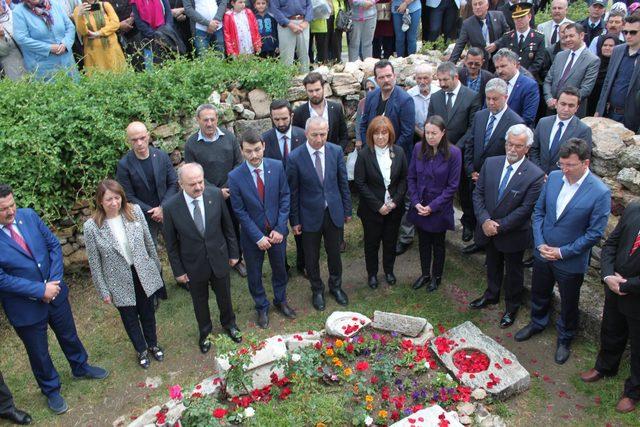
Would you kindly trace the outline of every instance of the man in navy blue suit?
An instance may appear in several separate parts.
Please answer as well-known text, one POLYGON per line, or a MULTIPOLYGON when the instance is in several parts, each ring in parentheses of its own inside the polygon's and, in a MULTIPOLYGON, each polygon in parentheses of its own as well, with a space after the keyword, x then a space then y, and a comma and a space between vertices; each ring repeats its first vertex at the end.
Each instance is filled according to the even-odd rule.
POLYGON ((589 263, 591 248, 600 241, 604 233, 610 212, 611 198, 610 189, 597 177, 589 171, 590 153, 588 145, 584 140, 572 138, 559 148, 559 170, 550 173, 535 207, 533 216, 534 258, 532 284, 531 321, 515 335, 515 341, 524 341, 545 329, 549 322, 549 311, 554 285, 558 283, 561 302, 560 313, 556 322, 558 334, 555 362, 563 365, 570 357, 570 346, 578 327, 580 289, 589 263))
POLYGON ((313 307, 320 311, 325 310, 324 284, 320 276, 319 262, 321 241, 324 237, 324 244, 327 256, 329 275, 328 285, 331 293, 339 305, 348 305, 348 298, 342 289, 342 266, 340 252, 343 225, 350 220, 352 215, 352 208, 346 168, 341 147, 335 144, 327 142, 328 123, 323 117, 312 117, 307 120, 305 131, 308 143, 297 148, 290 154, 287 166, 287 172, 291 195, 290 221, 294 234, 301 235, 305 254, 305 264, 313 295, 312 300, 313 307))
POLYGON ((60 243, 35 212, 30 209, 17 209, 11 186, 0 183, 0 298, 6 316, 25 346, 34 375, 42 392, 47 398, 50 409, 57 414, 67 412, 68 406, 60 394, 61 384, 60 379, 49 354, 47 332, 50 325, 71 367, 74 378, 102 379, 108 376, 108 371, 88 364, 88 356, 78 336, 68 298, 68 289, 63 279, 63 257, 60 243))
POLYGON ((229 187, 231 191, 231 205, 241 225, 240 241, 245 257, 247 268, 249 290, 254 300, 258 316, 257 323, 263 329, 267 328, 269 323, 268 311, 269 304, 262 281, 262 268, 265 252, 268 254, 272 272, 271 278, 274 296, 274 307, 287 318, 295 318, 295 311, 287 305, 286 290, 288 278, 285 266, 287 225, 290 211, 290 195, 286 174, 281 161, 264 158, 265 144, 257 130, 249 129, 241 137, 241 150, 245 161, 229 174, 229 187))
POLYGON ((507 103, 510 108, 520 116, 529 127, 533 129, 540 99, 540 95, 538 85, 534 79, 526 76, 520 71, 518 54, 507 48, 502 48, 495 53, 493 57, 494 64, 496 69, 495 74, 506 82, 508 87, 508 98, 507 103))

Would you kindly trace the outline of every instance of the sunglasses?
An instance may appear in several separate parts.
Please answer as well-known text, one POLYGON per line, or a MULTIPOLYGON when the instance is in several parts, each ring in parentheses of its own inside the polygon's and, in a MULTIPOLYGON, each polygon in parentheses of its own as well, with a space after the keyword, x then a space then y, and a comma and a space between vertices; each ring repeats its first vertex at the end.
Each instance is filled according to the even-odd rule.
POLYGON ((639 30, 623 30, 622 32, 624 36, 630 35, 634 36, 637 35, 638 31, 639 30))

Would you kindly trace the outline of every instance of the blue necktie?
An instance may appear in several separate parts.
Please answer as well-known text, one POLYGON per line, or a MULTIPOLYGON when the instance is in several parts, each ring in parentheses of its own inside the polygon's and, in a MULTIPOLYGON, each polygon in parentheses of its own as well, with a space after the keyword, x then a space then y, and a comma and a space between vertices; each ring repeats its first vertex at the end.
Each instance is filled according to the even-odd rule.
POLYGON ((488 123, 484 136, 484 147, 486 147, 488 143, 492 133, 494 125, 495 119, 495 115, 491 114, 488 123))
POLYGON ((513 170, 512 165, 509 165, 506 170, 506 172, 500 184, 498 191, 498 201, 500 201, 507 186, 512 170, 513 170))
POLYGON ((557 150, 562 133, 562 129, 564 124, 563 122, 559 122, 558 127, 551 144, 549 148, 549 152, 551 153, 557 150))

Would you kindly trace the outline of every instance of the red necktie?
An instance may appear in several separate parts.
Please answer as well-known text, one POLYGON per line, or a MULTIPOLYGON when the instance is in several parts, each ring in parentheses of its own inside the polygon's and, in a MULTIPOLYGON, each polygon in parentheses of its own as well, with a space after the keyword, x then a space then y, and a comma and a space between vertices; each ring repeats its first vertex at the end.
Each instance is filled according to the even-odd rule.
POLYGON ((254 169, 254 171, 256 175, 256 181, 257 189, 260 200, 264 203, 265 193, 264 183, 260 175, 261 170, 259 169, 254 169))
POLYGON ((636 237, 636 238, 632 247, 629 255, 633 255, 635 251, 639 248, 640 248, 640 232, 636 237))
POLYGON ((283 159, 286 160, 288 156, 289 151, 288 148, 287 139, 288 139, 286 135, 285 135, 282 137, 284 145, 283 146, 283 159))
POLYGON ((33 257, 32 253, 29 248, 22 236, 15 231, 12 224, 7 224, 5 227, 9 230, 10 234, 10 236, 25 252, 29 254, 29 256, 33 257))

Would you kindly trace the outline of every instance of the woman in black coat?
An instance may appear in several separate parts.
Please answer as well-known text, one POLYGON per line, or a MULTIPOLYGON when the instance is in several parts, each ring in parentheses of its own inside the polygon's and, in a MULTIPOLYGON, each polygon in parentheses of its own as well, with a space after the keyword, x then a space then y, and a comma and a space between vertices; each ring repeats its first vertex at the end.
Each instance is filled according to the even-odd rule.
POLYGON ((383 249, 383 267, 386 282, 390 285, 394 285, 396 281, 393 271, 396 256, 395 249, 400 223, 404 212, 404 197, 407 190, 407 160, 402 148, 394 145, 395 135, 393 125, 387 117, 377 116, 370 122, 366 134, 366 144, 359 152, 354 171, 354 183, 360 195, 360 199, 357 212, 362 222, 364 234, 364 246, 366 267, 368 276, 368 285, 373 289, 377 288, 378 254, 381 241, 383 249))

